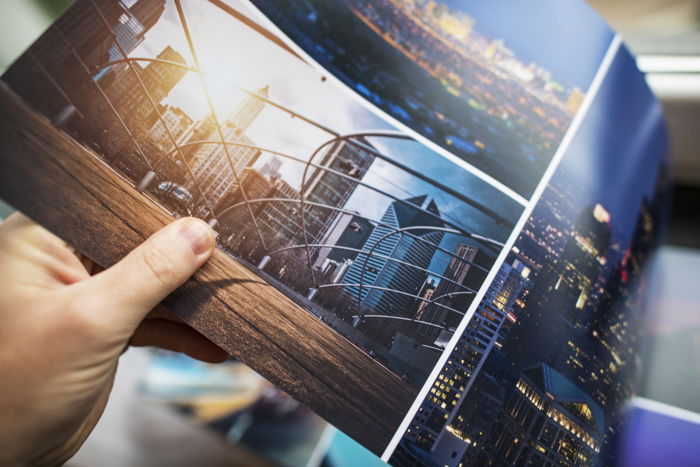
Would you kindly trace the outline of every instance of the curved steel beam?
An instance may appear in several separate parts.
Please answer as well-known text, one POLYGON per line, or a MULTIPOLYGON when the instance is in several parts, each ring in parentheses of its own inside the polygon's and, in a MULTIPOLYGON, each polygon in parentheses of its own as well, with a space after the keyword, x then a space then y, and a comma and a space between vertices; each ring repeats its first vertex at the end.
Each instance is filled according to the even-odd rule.
MULTIPOLYGON (((325 171, 363 186, 391 199, 433 217, 443 223, 451 226, 468 236, 476 235, 462 229, 461 227, 446 220, 437 215, 399 198, 371 185, 356 179, 348 175, 333 169, 313 163, 304 160, 291 155, 253 145, 242 143, 227 141, 222 142, 215 140, 200 140, 181 145, 180 148, 185 148, 191 146, 206 144, 212 144, 229 145, 239 147, 250 148, 299 162, 325 171)), ((177 151, 177 148, 167 153, 155 163, 156 167, 165 158, 177 151)), ((236 203, 238 204, 227 208, 218 215, 221 216, 225 212, 230 209, 244 203, 236 203)), ((300 199, 300 203, 312 205, 313 203, 300 199)), ((300 191, 300 197, 303 198, 303 185, 300 191)), ((246 200, 246 202, 251 202, 251 200, 246 200)), ((303 224, 303 215, 302 217, 302 226, 303 224)))
MULTIPOLYGON (((318 166, 311 161, 319 154, 321 150, 327 146, 342 141, 351 142, 353 141, 345 138, 358 137, 362 135, 370 134, 379 135, 380 132, 368 133, 355 133, 345 136, 337 136, 327 141, 317 148, 311 156, 305 166, 303 174, 300 193, 301 203, 301 214, 302 230, 305 244, 308 243, 306 231, 305 207, 304 200, 305 192, 307 188, 306 181, 309 165, 318 166)), ((465 230, 459 225, 429 211, 413 204, 406 200, 401 199, 375 187, 353 178, 353 182, 361 186, 365 186, 410 208, 421 212, 436 219, 444 225, 450 226, 461 232, 468 237, 475 238, 472 233, 465 230)), ((312 276, 314 284, 316 286, 315 273, 314 275, 309 252, 307 248, 307 254, 309 266, 312 270, 312 276)), ((338 175, 348 177, 345 175, 327 167, 319 167, 322 169, 338 175)), ((492 239, 491 242, 502 247, 503 244, 492 239)), ((366 150, 367 146, 362 145, 362 149, 366 150)), ((485 238, 483 236, 478 237, 485 238)))
POLYGON ((404 321, 408 321, 419 324, 434 327, 445 330, 448 328, 433 323, 402 317, 382 315, 368 314, 363 316, 355 315, 351 317, 363 319, 367 318, 378 319, 399 320, 404 321))
MULTIPOLYGON (((366 151, 404 171, 416 177, 440 190, 445 192, 483 213, 495 220, 499 223, 512 228, 515 225, 513 221, 507 219, 486 206, 471 199, 465 196, 461 193, 433 179, 410 167, 387 156, 373 148, 353 140, 353 138, 364 136, 371 137, 383 136, 386 137, 397 138, 396 136, 392 136, 369 133, 355 133, 342 136, 341 138, 349 143, 366 151)), ((415 140, 408 136, 402 139, 415 140)))
MULTIPOLYGON (((396 234, 402 234, 403 232, 417 230, 426 230, 451 233, 460 235, 460 233, 452 229, 448 229, 439 227, 425 226, 412 226, 403 228, 395 229, 385 234, 375 242, 370 249, 370 254, 365 256, 362 267, 360 278, 360 283, 363 284, 364 282, 365 273, 368 261, 377 247, 385 240, 396 234)), ((358 313, 360 313, 362 286, 358 289, 357 304, 358 313)), ((489 272, 487 269, 470 261, 466 261, 471 265, 487 273, 489 272)), ((473 238, 473 236, 469 234, 468 238, 473 238)))
MULTIPOLYGON (((375 289, 410 297, 417 299, 421 301, 429 301, 426 298, 413 294, 399 290, 385 287, 377 286, 366 286, 366 288, 375 289)), ((342 287, 356 287, 360 284, 346 283, 339 283, 337 284, 322 284, 317 286, 318 289, 325 288, 342 287)), ((437 303, 433 304, 464 316, 464 313, 448 306, 437 303)))
MULTIPOLYGON (((385 255, 374 252, 374 256, 404 265, 417 269, 454 284, 467 290, 465 293, 474 294, 476 291, 465 285, 450 279, 443 275, 435 273, 425 268, 385 255)), ((326 244, 309 244, 310 247, 326 248, 357 252, 361 254, 368 254, 368 250, 363 250, 350 247, 339 246, 326 244)), ((304 248, 304 245, 293 245, 274 250, 265 254, 269 256, 294 249, 304 248)))
MULTIPOLYGON (((222 129, 217 116, 216 111, 203 75, 202 70, 186 18, 180 0, 174 0, 179 20, 186 38, 187 44, 195 64, 195 66, 206 100, 220 140, 223 145, 225 155, 236 182, 241 191, 243 199, 247 202, 248 198, 245 189, 241 183, 239 175, 234 165, 233 160, 226 144, 222 129)), ((248 204, 248 210, 261 242, 263 249, 267 250, 266 244, 256 218, 251 207, 248 204)), ((212 216, 216 217, 212 209, 212 216)))
POLYGON ((138 57, 126 57, 128 58, 117 59, 109 61, 103 64, 101 71, 110 66, 115 64, 124 63, 137 62, 141 61, 155 63, 159 63, 183 69, 195 73, 199 73, 199 70, 193 67, 174 61, 156 58, 138 57))
POLYGON ((88 80, 95 86, 100 96, 105 102, 136 149, 137 154, 143 159, 150 170, 154 170, 151 164, 145 153, 136 139, 130 129, 114 106, 102 87, 98 82, 92 79, 93 75, 84 61, 77 52, 74 47, 60 28, 54 22, 50 27, 56 31, 68 48, 73 56, 74 56, 87 76, 88 80))
MULTIPOLYGON (((306 201, 306 204, 317 207, 336 211, 341 213, 348 214, 367 220, 381 226, 389 228, 394 228, 393 226, 377 221, 353 211, 326 205, 325 204, 306 201)), ((471 262, 440 246, 426 239, 408 232, 404 232, 405 235, 427 244, 448 255, 460 261, 472 264, 471 262)), ((301 200, 288 198, 261 198, 250 200, 249 203, 253 204, 257 203, 272 202, 292 203, 299 204, 301 200)), ((236 208, 245 205, 245 202, 239 202, 224 209, 219 215, 219 217, 236 208)), ((293 247, 296 248, 301 248, 303 245, 293 247)))
MULTIPOLYGON (((180 152, 180 156, 191 178, 194 185, 199 192, 200 196, 205 202, 212 216, 214 217, 213 208, 205 195, 203 190, 194 176, 189 165, 182 154, 172 133, 163 118, 157 103, 154 100, 143 81, 137 69, 133 66, 131 61, 128 61, 128 55, 117 39, 114 43, 123 59, 127 60, 127 67, 135 78, 142 91, 156 115, 159 121, 164 128, 172 145, 180 152)), ((103 24, 107 30, 111 30, 111 26, 100 9, 95 2, 95 0, 90 0, 91 4, 98 14, 103 24)))
POLYGON ((352 140, 352 138, 364 137, 383 137, 410 140, 415 141, 414 137, 395 131, 372 131, 342 135, 303 115, 295 112, 269 99, 258 96, 245 89, 238 87, 241 91, 249 95, 275 107, 320 129, 334 136, 332 142, 342 139, 349 139, 349 143, 357 147, 359 147, 371 153, 377 157, 399 168, 440 189, 480 211, 496 220, 497 222, 509 227, 514 227, 514 222, 507 219, 484 205, 466 197, 461 193, 446 186, 426 176, 418 171, 383 154, 375 149, 352 140))
MULTIPOLYGON (((460 229, 454 233, 460 233, 471 238, 486 238, 475 234, 465 231, 458 226, 450 222, 445 220, 431 212, 416 206, 406 201, 392 195, 364 182, 359 181, 348 175, 330 168, 315 164, 311 162, 314 157, 326 143, 317 149, 308 161, 303 160, 294 156, 277 151, 271 150, 254 145, 243 143, 227 141, 222 142, 215 140, 200 140, 181 145, 180 148, 206 144, 216 144, 231 145, 237 147, 251 148, 272 154, 298 162, 306 164, 304 174, 305 178, 309 165, 330 173, 342 178, 350 180, 354 183, 368 188, 392 199, 431 216, 443 223, 450 224, 460 229)), ((302 180, 302 190, 300 190, 300 200, 302 223, 301 222, 304 244, 309 244, 308 235, 306 229, 306 216, 305 205, 326 206, 304 200, 304 180, 302 180)), ((307 258, 307 262, 312 275, 312 282, 317 285, 316 277, 314 272, 309 248, 305 248, 307 258)), ((250 204, 256 200, 247 199, 243 202, 226 208, 215 216, 220 217, 230 210, 242 204, 247 204, 251 211, 250 204)), ((163 155, 156 163, 156 167, 164 160, 179 149, 175 149, 163 155)), ((263 247, 267 250, 267 246, 263 242, 263 247)))

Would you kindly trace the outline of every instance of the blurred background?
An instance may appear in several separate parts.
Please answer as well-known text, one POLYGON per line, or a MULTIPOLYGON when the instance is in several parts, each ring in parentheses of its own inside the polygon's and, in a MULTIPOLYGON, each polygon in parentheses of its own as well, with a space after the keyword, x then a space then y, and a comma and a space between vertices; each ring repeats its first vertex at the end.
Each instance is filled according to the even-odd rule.
MULTIPOLYGON (((378 459, 248 368, 234 360, 215 368, 172 353, 132 348, 122 359, 113 395, 102 420, 91 438, 69 465, 75 466, 218 465, 307 465, 311 466, 382 465, 378 459)), ((592 0, 588 1, 623 37, 638 59, 638 63, 665 108, 672 145, 675 194, 666 240, 653 264, 649 322, 638 391, 643 398, 700 414, 700 269, 700 122, 700 0, 592 0)), ((72 0, 0 0, 0 73, 38 37, 49 24, 70 4, 72 0)), ((0 219, 8 215, 13 209, 0 201, 0 219)))

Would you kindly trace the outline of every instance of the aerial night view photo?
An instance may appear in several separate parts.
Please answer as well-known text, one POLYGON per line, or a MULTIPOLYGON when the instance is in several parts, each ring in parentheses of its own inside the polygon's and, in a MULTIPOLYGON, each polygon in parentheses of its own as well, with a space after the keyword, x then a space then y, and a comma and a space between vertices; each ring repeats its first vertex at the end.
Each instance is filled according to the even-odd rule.
POLYGON ((12 89, 122 179, 175 217, 192 215, 206 220, 218 234, 218 247, 286 295, 290 300, 347 339, 349 345, 380 363, 407 384, 420 389, 466 313, 523 211, 521 204, 455 162, 431 150, 370 111, 336 83, 329 80, 254 21, 255 14, 236 2, 208 2, 185 0, 79 0, 1 77, 12 89))
POLYGON ((635 376, 639 365, 638 344, 644 313, 645 263, 656 242, 668 199, 668 169, 657 162, 666 154, 666 138, 659 107, 636 70, 634 60, 624 48, 617 54, 593 106, 478 307, 407 427, 389 462, 396 466, 529 465, 615 465, 612 449, 622 426, 622 408, 635 392, 635 376), (639 146, 631 147, 627 141, 639 141, 639 146))
POLYGON ((494 1, 420 0, 251 0, 253 4, 310 57, 374 106, 437 147, 467 162, 508 189, 518 199, 529 199, 584 99, 589 86, 613 38, 612 33, 584 2, 498 0, 494 1))

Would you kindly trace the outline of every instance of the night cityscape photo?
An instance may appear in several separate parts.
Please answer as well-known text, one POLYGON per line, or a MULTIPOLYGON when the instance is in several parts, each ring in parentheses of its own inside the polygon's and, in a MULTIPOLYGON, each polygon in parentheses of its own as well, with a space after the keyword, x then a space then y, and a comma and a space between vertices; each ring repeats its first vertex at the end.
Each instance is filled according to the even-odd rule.
POLYGON ((525 199, 529 198, 583 101, 588 86, 612 39, 612 34, 601 20, 583 3, 551 0, 528 3, 506 0, 492 2, 435 0, 252 0, 253 4, 318 63, 366 99, 403 124, 492 177, 525 199))
POLYGON ((644 311, 644 266, 655 245, 668 199, 668 169, 658 166, 659 155, 665 153, 666 138, 661 120, 647 118, 660 115, 660 108, 636 70, 633 58, 623 48, 616 56, 595 102, 572 144, 517 239, 481 303, 409 425, 389 463, 408 466, 515 465, 614 465, 614 444, 621 429, 623 405, 634 395, 638 342, 644 311), (625 142, 639 139, 643 152, 636 152, 625 142), (654 122, 652 127, 639 131, 641 121, 654 122), (622 170, 633 158, 635 170, 622 170), (600 123, 608 123, 605 131, 600 131, 600 123))

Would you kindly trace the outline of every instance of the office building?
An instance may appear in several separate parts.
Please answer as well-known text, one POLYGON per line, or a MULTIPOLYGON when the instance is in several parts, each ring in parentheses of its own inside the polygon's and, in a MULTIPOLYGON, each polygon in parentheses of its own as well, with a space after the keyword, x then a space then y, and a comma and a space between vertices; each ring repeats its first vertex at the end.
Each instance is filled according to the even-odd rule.
MULTIPOLYGON (((197 184, 191 181, 188 187, 195 197, 203 198, 194 214, 203 218, 209 218, 213 215, 211 211, 228 193, 236 190, 241 176, 245 168, 252 166, 260 155, 260 151, 254 147, 255 143, 244 133, 264 109, 265 103, 261 100, 253 96, 247 96, 236 108, 229 118, 220 125, 224 141, 231 144, 212 143, 200 145, 191 156, 190 165, 197 184)), ((202 140, 219 141, 220 137, 215 125, 210 125, 209 134, 201 134, 202 140)), ((263 98, 268 97, 269 87, 258 89, 256 95, 263 98)))
MULTIPOLYGON (((363 288, 349 285, 345 287, 346 294, 353 300, 359 299, 362 303, 363 314, 373 314, 400 317, 406 317, 417 305, 418 299, 411 296, 419 293, 422 285, 427 277, 427 269, 444 235, 442 231, 432 229, 429 227, 443 227, 443 223, 439 220, 440 211, 434 201, 424 195, 407 199, 403 202, 395 201, 391 203, 365 243, 362 249, 366 251, 374 251, 372 257, 361 253, 345 275, 344 282, 348 284, 363 284, 363 288), (419 226, 427 228, 410 231, 404 234, 400 229, 419 226)), ((373 319, 363 324, 365 332, 384 345, 389 345, 393 336, 401 326, 399 321, 387 319, 373 319)))

